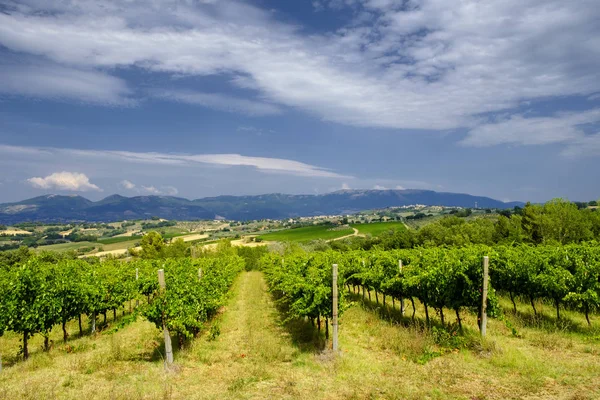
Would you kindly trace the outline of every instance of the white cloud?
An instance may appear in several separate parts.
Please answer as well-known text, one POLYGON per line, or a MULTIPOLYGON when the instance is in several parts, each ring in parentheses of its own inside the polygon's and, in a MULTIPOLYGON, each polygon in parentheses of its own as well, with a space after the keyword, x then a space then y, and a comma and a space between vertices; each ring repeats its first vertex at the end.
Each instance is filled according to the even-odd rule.
POLYGON ((85 174, 62 171, 64 172, 57 172, 43 178, 41 177, 33 177, 26 180, 34 187, 42 189, 54 189, 72 191, 103 191, 97 185, 90 183, 89 179, 85 174))
POLYGON ((400 185, 396 185, 395 188, 397 190, 405 190, 406 188, 404 186, 400 185))
POLYGON ((179 193, 178 189, 172 186, 163 186, 157 187, 153 185, 143 185, 139 186, 128 180, 124 180, 119 183, 123 188, 128 190, 132 190, 136 192, 141 193, 156 195, 168 195, 173 196, 179 193))
POLYGON ((156 195, 165 195, 174 196, 178 194, 179 193, 178 189, 172 186, 164 186, 160 188, 158 188, 154 186, 143 186, 141 187, 143 191, 149 194, 156 195))
POLYGON ((388 188, 384 186, 377 184, 373 186, 373 189, 376 190, 387 190, 388 188))
MULTIPOLYGON (((196 76, 218 75, 233 76, 232 84, 258 91, 260 99, 305 110, 324 119, 350 125, 397 128, 448 129, 477 126, 480 114, 516 108, 524 101, 571 95, 586 96, 600 91, 600 8, 595 0, 499 0, 481 1, 413 0, 401 3, 387 0, 333 0, 334 9, 345 6, 357 7, 357 20, 335 32, 308 36, 295 27, 273 21, 271 13, 240 2, 206 2, 82 0, 75 2, 45 2, 26 0, 14 4, 15 12, 0 15, 0 44, 14 51, 46 57, 60 64, 83 70, 109 71, 114 68, 133 66, 153 71, 196 76), (372 17, 366 24, 358 17, 366 13, 372 17)), ((195 102, 223 106, 222 99, 199 97, 195 102)), ((46 91, 61 93, 61 85, 55 85, 46 91)), ((248 104, 237 104, 232 110, 243 111, 248 104)), ((92 91, 102 90, 98 82, 92 91)))
POLYGON ((13 65, 0 64, 0 93, 16 94, 25 96, 57 99, 62 100, 67 99, 81 101, 88 103, 97 103, 109 105, 134 105, 134 100, 128 98, 130 91, 124 81, 101 72, 59 66, 51 64, 31 65, 13 65))
POLYGON ((158 195, 163 193, 155 187, 153 186, 142 186, 142 189, 146 192, 152 194, 158 195))
POLYGON ((342 190, 350 190, 351 188, 349 184, 348 186, 348 184, 344 182, 342 185, 342 190))
POLYGON ((136 185, 133 183, 127 180, 124 180, 120 182, 120 183, 122 187, 128 190, 132 190, 136 188, 136 185))
POLYGON ((573 145, 580 142, 586 136, 580 125, 591 124, 600 122, 600 109, 593 109, 584 112, 564 113, 548 117, 528 117, 524 115, 514 115, 496 122, 481 125, 471 130, 462 142, 464 145, 481 147, 502 144, 535 145, 558 143, 569 143, 573 145))
POLYGON ((251 167, 265 173, 275 173, 311 177, 352 179, 353 177, 337 173, 325 168, 287 159, 245 156, 238 154, 174 154, 151 152, 144 153, 140 152, 101 150, 86 150, 59 148, 42 148, 0 145, 0 154, 12 155, 17 154, 31 154, 37 162, 45 161, 50 162, 67 159, 76 161, 81 160, 89 161, 93 159, 109 162, 119 161, 125 163, 139 163, 178 167, 193 167, 199 164, 206 164, 222 166, 230 166, 251 167))
POLYGON ((164 186, 163 189, 164 193, 168 195, 173 196, 177 195, 179 193, 178 189, 172 186, 164 186))
POLYGON ((175 101, 202 106, 222 111, 240 113, 252 116, 262 116, 273 115, 281 113, 281 109, 271 104, 260 101, 249 100, 215 93, 206 93, 189 91, 161 90, 151 92, 153 96, 167 100, 175 101))
POLYGON ((589 135, 579 138, 573 142, 568 145, 560 154, 566 157, 577 158, 589 156, 600 156, 600 132, 593 135, 589 135))

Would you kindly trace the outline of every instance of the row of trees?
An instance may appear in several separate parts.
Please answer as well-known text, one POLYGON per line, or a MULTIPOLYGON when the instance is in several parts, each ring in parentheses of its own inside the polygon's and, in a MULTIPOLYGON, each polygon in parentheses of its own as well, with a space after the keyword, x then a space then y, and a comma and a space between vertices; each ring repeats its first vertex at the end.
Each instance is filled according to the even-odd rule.
MULTIPOLYGON (((288 319, 297 318, 309 318, 314 325, 315 321, 320 331, 322 318, 325 319, 326 334, 328 338, 328 320, 333 317, 332 300, 332 266, 339 258, 339 254, 335 252, 302 253, 290 254, 282 257, 273 252, 264 256, 260 262, 271 291, 288 312, 288 319)), ((338 290, 338 300, 340 316, 345 307, 343 290, 338 290)), ((338 280, 339 289, 343 288, 343 279, 338 280)), ((340 270, 340 277, 344 275, 344 271, 340 270)))
POLYGON ((483 255, 489 256, 491 286, 488 297, 488 313, 492 316, 499 314, 498 301, 495 290, 506 292, 514 302, 517 296, 530 302, 536 315, 535 300, 551 300, 555 305, 559 319, 561 306, 584 312, 589 325, 589 314, 600 309, 600 248, 596 242, 563 246, 504 246, 490 247, 478 245, 447 249, 441 248, 422 248, 386 251, 382 250, 339 252, 331 251, 308 253, 298 252, 281 256, 271 254, 261 260, 271 287, 289 305, 290 316, 316 318, 320 316, 330 317, 331 291, 331 264, 338 263, 340 273, 340 282, 363 290, 363 296, 375 292, 375 301, 386 303, 386 296, 401 301, 403 313, 407 308, 404 301, 411 301, 415 316, 414 299, 418 299, 425 307, 426 321, 430 322, 429 308, 435 309, 443 325, 445 321, 444 310, 449 309, 455 312, 458 324, 462 326, 460 311, 467 310, 479 314, 481 310, 482 270, 483 255))
POLYGON ((217 255, 193 260, 189 258, 172 259, 140 260, 129 262, 114 260, 95 262, 68 259, 47 261, 39 257, 29 257, 23 262, 0 268, 0 326, 0 335, 8 330, 23 335, 23 357, 28 358, 28 340, 37 333, 45 337, 45 349, 49 348, 48 338, 51 331, 57 324, 62 326, 64 340, 69 339, 66 326, 69 321, 78 319, 80 334, 84 334, 80 316, 87 315, 91 322, 91 332, 95 331, 96 317, 102 314, 106 323, 106 313, 112 310, 115 320, 117 310, 128 305, 131 312, 134 302, 144 301, 139 312, 162 329, 163 323, 183 338, 192 336, 200 330, 203 322, 217 311, 235 275, 245 267, 243 259, 235 255, 217 255), (165 269, 168 291, 158 292, 157 269, 165 269), (198 278, 201 269, 202 279, 198 278))
MULTIPOLYGON (((404 250, 386 251, 380 250, 339 253, 334 251, 289 254, 283 257, 272 254, 262 260, 270 287, 279 295, 288 306, 291 317, 327 318, 331 317, 331 267, 334 262, 339 266, 340 286, 346 285, 361 289, 371 300, 371 292, 374 292, 376 302, 386 304, 386 297, 401 301, 403 313, 406 309, 404 300, 411 301, 413 309, 412 318, 416 313, 414 299, 418 299, 425 306, 426 322, 430 323, 430 307, 439 313, 442 323, 445 323, 444 309, 451 309, 455 311, 459 325, 461 325, 460 310, 467 309, 478 312, 481 306, 482 268, 482 259, 487 249, 480 246, 454 250, 434 249, 404 250)), ((498 311, 497 300, 493 290, 489 290, 488 311, 492 316, 498 311)))
POLYGON ((517 212, 497 215, 487 214, 470 220, 456 216, 447 216, 415 230, 392 230, 377 237, 355 238, 331 243, 330 247, 337 250, 353 250, 360 249, 367 250, 377 247, 385 249, 449 246, 465 246, 479 244, 491 246, 496 245, 535 244, 554 244, 561 245, 595 240, 600 241, 600 211, 593 208, 578 208, 577 204, 561 199, 555 199, 543 205, 528 204, 517 212))
POLYGON ((45 337, 45 348, 48 349, 48 335, 55 325, 62 325, 64 341, 68 338, 66 323, 74 319, 79 319, 79 329, 82 334, 81 315, 86 313, 95 322, 96 315, 103 314, 106 321, 106 314, 110 309, 114 312, 135 295, 135 271, 120 267, 117 262, 108 262, 100 264, 90 264, 84 261, 74 260, 66 260, 55 264, 33 257, 23 264, 0 272, 0 292, 4 293, 0 301, 0 333, 6 329, 23 335, 23 346, 22 350, 24 358, 28 357, 28 339, 35 334, 40 333, 45 337))

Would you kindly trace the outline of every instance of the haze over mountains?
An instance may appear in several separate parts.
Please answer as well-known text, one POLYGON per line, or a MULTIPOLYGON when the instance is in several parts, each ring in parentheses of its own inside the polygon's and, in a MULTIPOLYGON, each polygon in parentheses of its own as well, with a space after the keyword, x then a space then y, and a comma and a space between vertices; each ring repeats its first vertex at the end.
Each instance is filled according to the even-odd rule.
POLYGON ((147 196, 127 197, 113 195, 99 201, 94 202, 80 196, 45 195, 14 203, 0 204, 0 224, 13 224, 26 221, 61 222, 72 221, 111 221, 149 218, 153 216, 168 219, 186 220, 222 218, 236 220, 250 220, 267 218, 276 219, 303 216, 348 214, 369 209, 417 204, 468 207, 495 208, 511 208, 517 205, 522 206, 521 202, 504 202, 486 197, 463 194, 408 189, 406 190, 343 190, 321 195, 303 195, 271 194, 248 196, 223 196, 203 198, 194 200, 167 196, 147 196))

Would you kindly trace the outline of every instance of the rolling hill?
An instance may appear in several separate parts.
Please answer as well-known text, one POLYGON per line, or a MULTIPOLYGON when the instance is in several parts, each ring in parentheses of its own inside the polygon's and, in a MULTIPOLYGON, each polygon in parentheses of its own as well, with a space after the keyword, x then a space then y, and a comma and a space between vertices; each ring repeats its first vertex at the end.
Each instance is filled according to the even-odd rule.
POLYGON ((182 198, 166 196, 144 196, 128 197, 113 195, 99 201, 94 202, 80 196, 46 195, 14 203, 0 204, 0 224, 13 224, 26 221, 61 222, 72 221, 111 221, 148 218, 154 216, 167 219, 184 220, 222 218, 236 220, 248 220, 268 218, 277 219, 301 216, 349 214, 363 210, 415 204, 472 207, 477 203, 480 208, 510 208, 524 205, 520 202, 503 202, 486 197, 463 194, 408 189, 406 190, 343 190, 321 195, 304 195, 270 194, 250 196, 221 196, 190 200, 182 198))

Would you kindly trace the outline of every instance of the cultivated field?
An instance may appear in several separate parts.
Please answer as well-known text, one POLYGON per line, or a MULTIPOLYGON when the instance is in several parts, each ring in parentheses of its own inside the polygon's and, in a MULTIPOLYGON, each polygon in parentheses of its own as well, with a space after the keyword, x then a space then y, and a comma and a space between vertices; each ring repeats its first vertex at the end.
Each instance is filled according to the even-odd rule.
POLYGON ((354 233, 353 229, 349 227, 345 228, 333 228, 328 225, 318 225, 316 226, 311 226, 284 230, 273 232, 259 236, 260 239, 267 241, 283 241, 300 242, 320 239, 327 240, 334 239, 353 234, 354 233))
POLYGON ((350 226, 359 230, 359 234, 370 234, 373 236, 377 236, 385 232, 393 230, 402 230, 407 229, 403 222, 395 221, 391 222, 379 222, 364 224, 353 224, 350 226))

